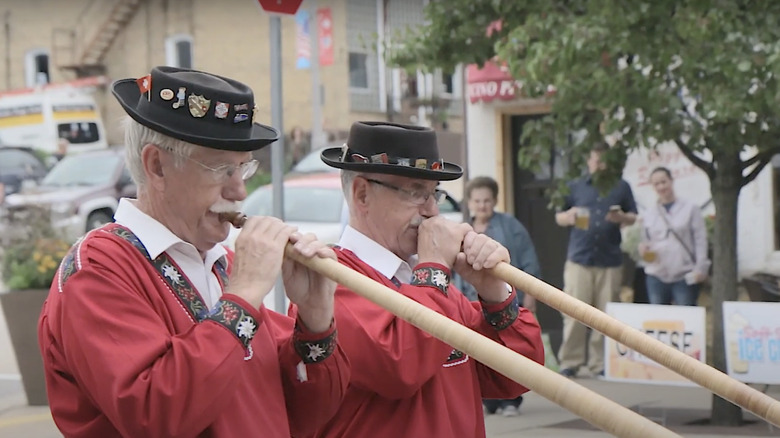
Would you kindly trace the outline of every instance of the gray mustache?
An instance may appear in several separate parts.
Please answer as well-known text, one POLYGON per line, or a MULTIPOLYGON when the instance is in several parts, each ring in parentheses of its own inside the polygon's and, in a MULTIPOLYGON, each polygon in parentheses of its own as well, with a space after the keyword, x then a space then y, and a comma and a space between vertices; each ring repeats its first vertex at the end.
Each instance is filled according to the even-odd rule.
POLYGON ((232 212, 240 210, 241 206, 241 203, 237 201, 229 201, 221 199, 210 207, 210 211, 218 213, 223 212, 232 212))

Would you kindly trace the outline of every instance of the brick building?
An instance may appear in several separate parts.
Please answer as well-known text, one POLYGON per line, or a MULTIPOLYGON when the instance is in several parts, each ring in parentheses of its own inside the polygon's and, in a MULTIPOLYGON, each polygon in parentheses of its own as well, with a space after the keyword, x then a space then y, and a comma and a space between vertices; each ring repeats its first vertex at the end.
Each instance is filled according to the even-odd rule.
MULTIPOLYGON (((248 84, 254 89, 261 119, 270 123, 269 16, 252 0, 6 0, 0 6, 0 54, 0 91, 14 90, 48 82, 55 83, 96 76, 105 77, 108 83, 119 78, 144 76, 154 65, 170 65, 194 68, 232 77, 248 84)), ((420 73, 409 75, 397 69, 387 68, 377 51, 388 37, 423 22, 423 0, 306 0, 301 8, 309 11, 324 8, 331 14, 333 43, 332 64, 320 67, 323 130, 341 137, 353 121, 363 119, 421 123, 441 128, 445 113, 447 129, 456 133, 462 131, 461 72, 450 75, 420 73), (414 102, 427 101, 432 96, 444 97, 446 110, 421 107, 414 102)), ((298 53, 296 43, 299 30, 294 16, 282 17, 282 69, 285 132, 296 126, 310 132, 312 125, 312 80, 309 70, 297 69, 298 53)), ((95 97, 102 110, 110 145, 122 142, 117 122, 124 113, 103 84, 95 89, 95 97)), ((461 163, 460 136, 445 135, 445 156, 461 163)))

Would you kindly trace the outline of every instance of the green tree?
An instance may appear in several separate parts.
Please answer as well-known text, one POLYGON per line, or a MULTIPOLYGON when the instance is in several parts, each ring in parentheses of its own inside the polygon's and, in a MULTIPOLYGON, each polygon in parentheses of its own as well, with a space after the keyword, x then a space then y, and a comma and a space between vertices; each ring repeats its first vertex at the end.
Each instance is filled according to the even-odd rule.
MULTIPOLYGON (((601 182, 608 184, 620 175, 626 155, 641 146, 652 148, 662 142, 674 142, 685 156, 709 176, 716 211, 712 286, 714 321, 722 321, 722 301, 737 300, 737 201, 741 188, 752 181, 780 149, 780 121, 778 117, 780 58, 780 2, 739 0, 677 0, 637 1, 622 0, 566 1, 432 0, 426 11, 428 23, 397 38, 388 54, 392 63, 410 68, 441 68, 448 71, 458 64, 482 63, 493 58, 505 63, 515 77, 523 81, 524 95, 551 99, 552 114, 524 126, 524 149, 520 164, 530 166, 547 156, 551 144, 567 149, 571 157, 584 157, 586 148, 609 137, 615 145, 604 155, 613 171, 601 182), (574 131, 586 134, 582 143, 569 141, 574 131), (549 86, 555 87, 551 96, 549 86)), ((736 425, 742 422, 742 409, 714 395, 711 416, 713 424, 736 425)), ((713 362, 717 369, 726 370, 722 324, 714 323, 713 362)), ((581 167, 573 166, 572 172, 579 172, 581 167)))

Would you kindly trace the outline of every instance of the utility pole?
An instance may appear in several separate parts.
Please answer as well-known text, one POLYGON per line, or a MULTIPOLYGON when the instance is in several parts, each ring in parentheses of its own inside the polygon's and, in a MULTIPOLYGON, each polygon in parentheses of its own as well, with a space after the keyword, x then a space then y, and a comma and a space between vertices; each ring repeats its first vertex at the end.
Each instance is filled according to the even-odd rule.
MULTIPOLYGON (((284 220, 283 184, 285 140, 283 124, 282 77, 281 40, 281 17, 276 14, 270 14, 270 33, 269 37, 270 45, 271 111, 272 124, 280 133, 279 140, 271 144, 271 165, 273 200, 272 210, 275 217, 284 220)), ((275 285, 274 308, 278 313, 286 314, 286 296, 282 279, 279 275, 275 285)))
POLYGON ((320 78, 320 67, 319 46, 320 42, 319 27, 317 9, 317 0, 308 0, 308 4, 312 12, 310 15, 310 52, 311 60, 310 64, 312 93, 311 99, 312 103, 312 119, 311 142, 311 150, 315 150, 326 145, 327 139, 323 130, 322 101, 322 86, 320 78))

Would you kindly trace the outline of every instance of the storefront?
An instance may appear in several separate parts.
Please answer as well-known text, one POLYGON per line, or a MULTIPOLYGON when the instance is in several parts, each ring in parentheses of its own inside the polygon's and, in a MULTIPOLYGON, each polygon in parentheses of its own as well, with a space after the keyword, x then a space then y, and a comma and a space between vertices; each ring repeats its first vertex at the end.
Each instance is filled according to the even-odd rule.
MULTIPOLYGON (((565 175, 568 168, 568 158, 560 151, 551 151, 551 160, 535 172, 518 167, 519 140, 525 120, 546 115, 551 109, 547 101, 523 97, 522 84, 497 65, 489 63, 483 69, 469 65, 467 72, 467 152, 469 177, 484 175, 494 177, 501 186, 497 209, 513 213, 528 229, 535 244, 542 268, 542 279, 558 287, 562 287, 562 271, 568 239, 568 231, 556 225, 544 192, 552 183, 553 179, 565 175)), ((780 237, 768 238, 780 234, 780 203, 777 198, 780 193, 780 178, 773 176, 773 166, 769 165, 755 181, 742 190, 739 208, 739 273, 744 276, 757 271, 780 272, 780 237)), ((627 161, 623 176, 631 184, 640 211, 655 202, 655 193, 647 181, 650 172, 657 166, 669 167, 676 179, 675 186, 677 195, 695 201, 702 207, 705 215, 714 215, 708 177, 679 152, 675 145, 662 145, 654 154, 644 150, 632 153, 627 161)), ((540 309, 539 319, 546 331, 558 330, 560 322, 557 312, 540 309)), ((780 158, 777 161, 775 169, 780 169, 780 158)))

